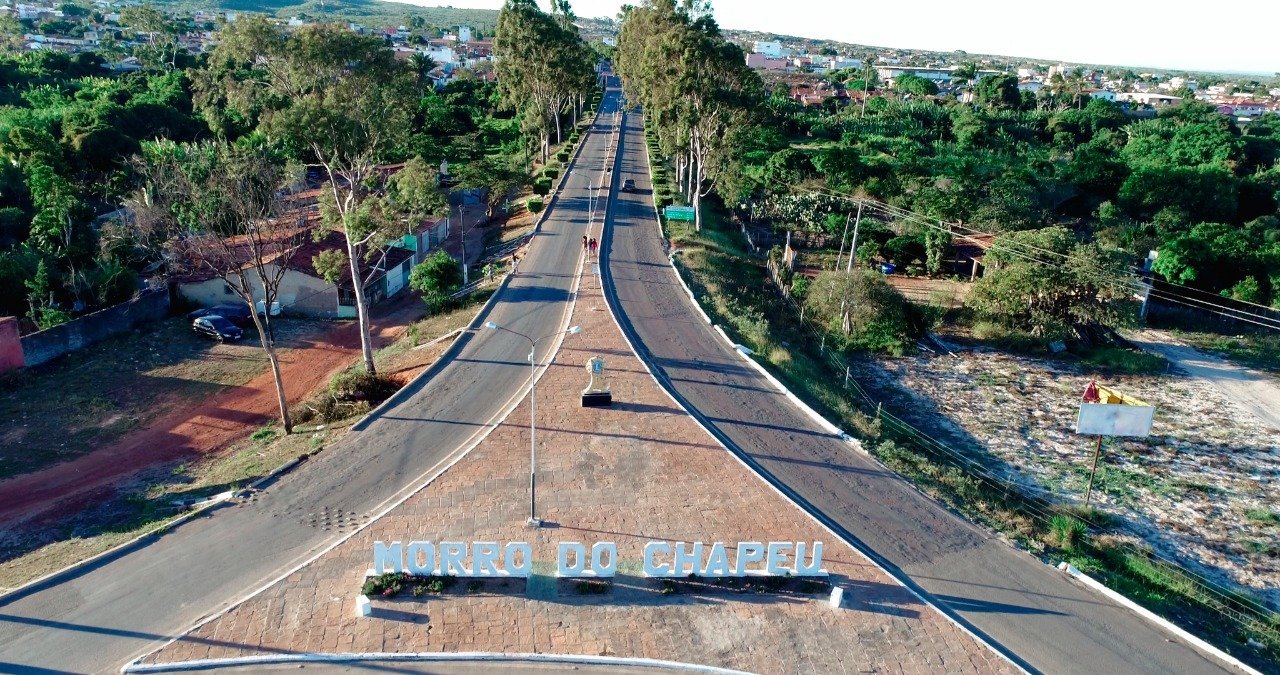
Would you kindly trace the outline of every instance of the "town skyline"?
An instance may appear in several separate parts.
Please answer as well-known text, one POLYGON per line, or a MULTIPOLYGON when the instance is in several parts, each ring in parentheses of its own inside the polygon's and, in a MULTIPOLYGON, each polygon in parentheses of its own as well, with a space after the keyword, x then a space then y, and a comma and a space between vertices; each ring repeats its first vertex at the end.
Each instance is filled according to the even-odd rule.
MULTIPOLYGON (((996 55, 1039 61, 1271 76, 1280 71, 1280 60, 1270 46, 1266 28, 1280 19, 1280 7, 1256 0, 1243 3, 1240 16, 1251 16, 1258 20, 1236 23, 1231 30, 1214 33, 1202 31, 1182 13, 1153 13, 1146 6, 1109 4, 1098 0, 1084 0, 1073 4, 1069 12, 1049 8, 1031 8, 1005 0, 990 1, 976 11, 972 6, 926 0, 912 16, 928 17, 928 21, 906 21, 893 5, 867 5, 856 8, 818 0, 796 0, 785 13, 775 12, 766 0, 726 0, 712 3, 714 15, 721 28, 893 48, 996 55), (1123 39, 1107 38, 1108 31, 1135 31, 1123 39), (1195 53, 1187 53, 1186 44, 1196 45, 1195 53), (1045 26, 1053 26, 1053 33, 1048 35, 1045 26)), ((579 17, 616 17, 623 3, 613 0, 577 0, 572 8, 579 17)), ((500 9, 503 0, 457 0, 449 4, 455 8, 500 9)), ((437 6, 437 0, 407 1, 418 6, 437 6)))

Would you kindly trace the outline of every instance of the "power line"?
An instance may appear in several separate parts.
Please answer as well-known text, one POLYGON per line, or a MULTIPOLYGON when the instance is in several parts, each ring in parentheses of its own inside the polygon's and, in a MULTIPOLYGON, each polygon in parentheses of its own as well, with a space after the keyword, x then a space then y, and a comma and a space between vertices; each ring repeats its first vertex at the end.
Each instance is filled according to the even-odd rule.
MULTIPOLYGON (((994 235, 958 224, 950 225, 934 221, 925 216, 890 205, 829 190, 818 189, 814 192, 859 203, 893 217, 955 235, 955 229, 964 230, 972 235, 993 236, 989 249, 1043 265, 1055 265, 1018 248, 1018 246, 1061 258, 1066 262, 1078 260, 1072 256, 1021 242, 1001 241, 994 235)), ((1222 298, 1197 289, 1190 289, 1216 298, 1220 302, 1212 302, 1165 290, 1157 290, 1154 284, 1146 284, 1136 279, 1121 279, 1114 277, 1098 277, 1098 282, 1136 294, 1143 293, 1168 301, 1275 330, 1280 330, 1280 320, 1254 314, 1221 304, 1222 298)), ((1247 303, 1269 311, 1265 306, 1254 303, 1247 303)))

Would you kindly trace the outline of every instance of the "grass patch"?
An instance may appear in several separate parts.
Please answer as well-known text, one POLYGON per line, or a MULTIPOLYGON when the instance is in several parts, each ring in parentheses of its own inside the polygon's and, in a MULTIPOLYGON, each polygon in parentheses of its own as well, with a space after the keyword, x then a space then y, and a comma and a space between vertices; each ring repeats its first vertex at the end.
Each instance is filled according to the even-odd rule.
POLYGON ((1256 508, 1247 510, 1245 516, 1251 521, 1258 524, 1271 526, 1280 525, 1280 512, 1275 511, 1263 508, 1256 508))
MULTIPOLYGON (((1116 524, 1096 510, 1062 505, 980 474, 974 464, 989 474, 995 462, 976 448, 965 461, 922 442, 894 419, 879 416, 834 376, 835 362, 778 297, 767 289, 765 271, 759 262, 745 255, 734 231, 710 217, 701 233, 682 223, 667 224, 667 237, 685 252, 676 263, 705 312, 733 337, 750 347, 792 391, 829 417, 856 432, 879 460, 930 495, 974 521, 997 530, 1051 563, 1065 560, 1154 611, 1173 620, 1245 660, 1261 666, 1280 658, 1280 613, 1259 609, 1261 604, 1244 593, 1206 586, 1193 576, 1114 536, 1098 534, 1116 524), (1262 648, 1249 646, 1250 639, 1262 648)), ((1209 486, 1165 483, 1148 474, 1102 463, 1094 487, 1117 499, 1140 499, 1143 489, 1157 494, 1165 490, 1203 489, 1209 486)), ((1046 341, 980 321, 972 327, 974 337, 1014 351, 1047 354, 1046 341)), ((1126 350, 1095 350, 1096 367, 1129 368, 1136 355, 1126 350)), ((663 579, 656 584, 661 594, 682 592, 684 584, 663 579)), ((1157 367, 1155 360, 1137 364, 1140 373, 1157 367)), ((1075 470, 1077 480, 1087 480, 1088 467, 1075 470)), ((993 376, 978 384, 996 387, 1000 382, 993 376)), ((1268 511, 1259 521, 1271 525, 1274 514, 1268 511)), ((1263 547, 1255 555, 1271 555, 1271 549, 1263 547)))
MULTIPOLYGON (((178 503, 189 503, 246 485, 299 455, 317 453, 339 441, 347 431, 346 423, 355 420, 368 408, 356 408, 354 413, 318 429, 299 421, 294 435, 280 435, 276 426, 259 429, 222 455, 159 467, 141 477, 139 484, 57 524, 34 531, 11 532, 0 537, 0 588, 11 588, 107 550, 161 527, 184 510, 178 503)), ((431 339, 468 324, 477 306, 492 294, 491 289, 475 293, 456 310, 418 320, 418 339, 431 339)), ((398 350, 382 350, 376 360, 378 367, 392 373, 396 367, 420 367, 436 357, 430 350, 398 350)), ((406 343, 413 338, 407 335, 400 341, 406 343)))
POLYGON ((1232 335, 1225 335, 1213 332, 1174 330, 1177 337, 1200 350, 1216 354, 1244 365, 1273 373, 1280 374, 1280 334, 1273 333, 1243 333, 1232 335))
POLYGON ((1154 374, 1166 372, 1168 365, 1167 360, 1160 356, 1143 351, 1111 346, 1094 347, 1081 357, 1081 362, 1100 370, 1112 373, 1133 374, 1154 374))
MULTIPOLYGON (((77 458, 119 440, 126 433, 172 411, 212 396, 230 387, 243 385, 264 371, 268 362, 253 335, 236 344, 221 344, 193 334, 186 318, 174 317, 141 326, 137 330, 76 351, 45 365, 0 375, 0 480, 36 471, 77 458)), ((333 326, 324 322, 283 319, 277 327, 277 337, 288 350, 289 343, 312 340, 333 326)))

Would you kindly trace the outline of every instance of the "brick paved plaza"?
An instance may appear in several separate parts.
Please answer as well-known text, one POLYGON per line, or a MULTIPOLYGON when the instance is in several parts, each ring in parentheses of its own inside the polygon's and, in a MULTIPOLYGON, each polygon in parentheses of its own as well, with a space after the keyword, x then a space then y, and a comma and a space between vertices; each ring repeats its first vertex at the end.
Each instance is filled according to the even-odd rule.
POLYGON ((548 526, 528 530, 529 407, 523 402, 487 439, 425 489, 326 555, 144 660, 149 663, 294 652, 535 652, 656 658, 760 672, 1013 672, 1013 667, 927 606, 751 473, 669 400, 630 351, 601 297, 598 278, 584 277, 573 320, 584 332, 569 336, 538 388, 539 510, 548 526), (375 598, 373 617, 356 616, 356 597, 371 559, 374 540, 530 541, 539 571, 553 567, 559 541, 617 542, 621 574, 606 595, 580 594, 571 584, 540 575, 502 587, 490 580, 475 594, 456 588, 440 596, 375 598), (823 541, 825 567, 846 591, 843 609, 828 608, 826 593, 662 593, 656 584, 637 575, 643 543, 658 539, 672 541, 823 541), (604 357, 615 403, 612 409, 581 409, 578 397, 588 378, 583 363, 595 354, 604 357))

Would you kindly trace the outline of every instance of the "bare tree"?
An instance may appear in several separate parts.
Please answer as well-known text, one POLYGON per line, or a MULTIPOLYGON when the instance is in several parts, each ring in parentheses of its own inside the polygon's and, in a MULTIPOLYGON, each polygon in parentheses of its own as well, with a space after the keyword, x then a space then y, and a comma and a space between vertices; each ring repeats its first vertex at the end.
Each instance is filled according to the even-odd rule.
POLYGON ((209 143, 189 145, 158 141, 144 148, 144 156, 137 164, 146 186, 135 196, 136 228, 146 234, 162 229, 168 232, 165 251, 171 274, 204 273, 218 276, 247 305, 273 373, 282 423, 286 433, 293 432, 272 324, 272 310, 279 296, 279 289, 294 254, 310 236, 305 223, 281 214, 282 192, 290 172, 263 153, 209 143))

